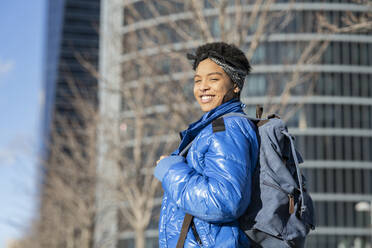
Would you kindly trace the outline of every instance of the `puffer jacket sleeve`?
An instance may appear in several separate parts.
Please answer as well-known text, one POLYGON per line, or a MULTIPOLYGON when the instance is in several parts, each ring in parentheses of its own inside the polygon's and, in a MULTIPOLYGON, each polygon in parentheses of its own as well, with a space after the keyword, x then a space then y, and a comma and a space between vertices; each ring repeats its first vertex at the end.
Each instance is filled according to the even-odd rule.
POLYGON ((230 124, 225 131, 213 133, 211 131, 208 141, 208 146, 204 154, 204 160, 205 166, 202 174, 198 172, 191 166, 184 162, 180 162, 171 166, 165 175, 162 182, 163 188, 169 196, 183 211, 203 220, 210 222, 229 222, 234 220, 244 213, 250 201, 251 185, 251 174, 255 165, 257 157, 257 139, 252 127, 248 137, 245 136, 236 123, 230 124))

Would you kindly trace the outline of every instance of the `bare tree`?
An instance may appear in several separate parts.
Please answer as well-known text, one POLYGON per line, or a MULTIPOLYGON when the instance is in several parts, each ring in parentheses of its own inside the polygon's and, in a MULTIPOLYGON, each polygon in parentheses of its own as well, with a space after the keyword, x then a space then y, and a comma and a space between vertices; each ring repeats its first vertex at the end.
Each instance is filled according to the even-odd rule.
MULTIPOLYGON (((284 120, 290 119, 293 115, 296 112, 303 107, 306 98, 312 95, 313 90, 318 79, 319 73, 302 71, 299 67, 306 65, 315 65, 321 62, 325 52, 331 43, 331 39, 317 39, 309 40, 307 44, 304 48, 297 62, 289 81, 286 81, 284 89, 280 94, 280 104, 273 104, 268 101, 269 108, 269 112, 279 112, 280 114, 284 114, 284 120), (303 92, 304 98, 292 107, 288 107, 291 96, 291 90, 299 86, 305 86, 308 92, 303 92)), ((372 29, 372 1, 368 0, 354 0, 351 2, 362 6, 369 11, 355 13, 355 12, 348 11, 343 15, 341 17, 341 21, 337 20, 333 20, 322 11, 315 12, 314 28, 316 34, 327 35, 347 33, 356 33, 361 34, 370 32, 372 29)), ((275 93, 272 94, 274 97, 275 93)))
POLYGON ((369 33, 372 29, 372 0, 352 0, 351 2, 359 5, 364 6, 367 11, 360 13, 356 13, 348 11, 342 16, 341 21, 336 23, 331 21, 322 14, 317 15, 320 22, 320 26, 326 30, 331 33, 369 33))
POLYGON ((41 160, 43 176, 40 187, 41 193, 40 216, 34 223, 28 236, 20 242, 27 243, 26 247, 64 247, 68 248, 81 247, 92 247, 93 243, 95 212, 96 156, 96 136, 97 120, 96 107, 92 100, 83 95, 83 89, 77 89, 75 79, 70 76, 67 80, 72 95, 66 106, 71 107, 68 115, 56 112, 50 134, 51 138, 48 143, 49 150, 45 160, 41 160))

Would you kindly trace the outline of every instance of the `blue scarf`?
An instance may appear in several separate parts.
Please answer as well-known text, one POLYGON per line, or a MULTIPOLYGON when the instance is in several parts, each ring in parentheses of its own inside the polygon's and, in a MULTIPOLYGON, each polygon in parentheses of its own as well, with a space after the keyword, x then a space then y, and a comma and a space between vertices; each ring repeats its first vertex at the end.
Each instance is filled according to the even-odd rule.
POLYGON ((230 100, 205 113, 199 120, 189 125, 188 129, 184 130, 185 131, 180 132, 181 142, 177 150, 175 150, 171 155, 177 155, 197 136, 202 129, 208 125, 215 119, 223 115, 231 112, 240 113, 244 113, 243 108, 242 110, 243 105, 238 99, 234 98, 230 100))

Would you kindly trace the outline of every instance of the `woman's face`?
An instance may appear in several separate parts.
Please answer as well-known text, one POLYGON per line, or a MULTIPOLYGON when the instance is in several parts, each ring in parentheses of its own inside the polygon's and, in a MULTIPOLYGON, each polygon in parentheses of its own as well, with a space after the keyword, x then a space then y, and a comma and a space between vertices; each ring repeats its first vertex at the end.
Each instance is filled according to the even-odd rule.
POLYGON ((207 112, 211 110, 234 97, 234 93, 239 93, 239 88, 233 85, 229 77, 220 66, 215 63, 211 59, 207 58, 199 63, 195 73, 194 80, 194 95, 197 101, 201 107, 202 111, 207 112))

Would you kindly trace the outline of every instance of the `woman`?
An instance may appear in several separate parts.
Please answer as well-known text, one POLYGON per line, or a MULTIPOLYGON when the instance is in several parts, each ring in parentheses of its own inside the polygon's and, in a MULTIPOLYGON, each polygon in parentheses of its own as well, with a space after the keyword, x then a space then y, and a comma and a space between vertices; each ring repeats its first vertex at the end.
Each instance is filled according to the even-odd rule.
POLYGON ((197 48, 195 55, 188 55, 189 59, 194 59, 193 67, 195 71, 194 82, 194 95, 204 114, 197 122, 191 124, 187 130, 181 132, 182 139, 178 149, 169 157, 162 156, 158 161, 154 174, 161 181, 164 191, 159 226, 159 247, 166 247, 175 248, 179 237, 185 213, 192 214, 193 218, 193 228, 189 229, 183 247, 249 247, 249 241, 243 230, 239 228, 238 218, 244 213, 250 201, 251 187, 251 176, 257 161, 258 151, 258 143, 253 124, 247 118, 232 116, 223 118, 222 128, 214 129, 212 121, 223 115, 231 112, 244 113, 239 98, 244 81, 250 70, 250 65, 243 52, 236 47, 222 42, 206 44, 197 48), (191 141, 193 142, 187 154, 186 158, 178 155, 191 141))

